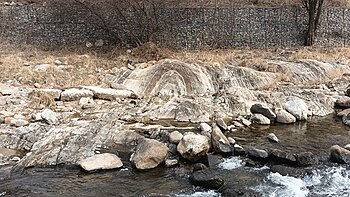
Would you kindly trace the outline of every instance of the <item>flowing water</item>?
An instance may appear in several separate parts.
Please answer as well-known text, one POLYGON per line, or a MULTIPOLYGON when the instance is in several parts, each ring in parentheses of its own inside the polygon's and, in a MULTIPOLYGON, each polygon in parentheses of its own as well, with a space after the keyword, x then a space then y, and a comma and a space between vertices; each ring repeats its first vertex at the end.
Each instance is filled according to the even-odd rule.
MULTIPOLYGON (((235 137, 240 145, 266 149, 276 148, 296 153, 311 151, 322 160, 321 164, 308 168, 309 173, 301 177, 283 176, 278 173, 272 173, 269 166, 246 167, 244 158, 232 157, 219 160, 219 163, 211 167, 217 175, 224 179, 226 187, 247 189, 258 192, 265 197, 278 197, 283 196, 298 197, 339 196, 343 197, 350 196, 350 166, 328 163, 329 147, 335 144, 344 145, 350 143, 350 129, 342 124, 340 120, 333 117, 311 119, 307 122, 302 122, 291 125, 276 125, 268 127, 258 127, 247 130, 241 130, 228 135, 235 137), (280 143, 271 143, 266 139, 266 135, 272 132, 280 139, 280 143)), ((104 171, 92 173, 83 172, 79 169, 60 166, 53 168, 30 168, 21 173, 10 173, 10 168, 6 166, 0 166, 0 197, 15 196, 33 196, 37 197, 58 196, 143 196, 212 197, 221 195, 218 191, 208 190, 192 186, 189 181, 189 177, 191 170, 191 165, 183 161, 179 167, 170 168, 160 167, 152 170, 140 172, 133 169, 128 161, 124 160, 124 167, 118 170, 104 171)))

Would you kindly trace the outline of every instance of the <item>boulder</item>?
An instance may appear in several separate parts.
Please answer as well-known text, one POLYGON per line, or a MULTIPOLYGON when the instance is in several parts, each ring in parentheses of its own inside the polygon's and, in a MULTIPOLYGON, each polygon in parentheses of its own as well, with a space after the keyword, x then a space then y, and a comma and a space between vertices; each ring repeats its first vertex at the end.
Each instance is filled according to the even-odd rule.
POLYGON ((248 120, 244 118, 241 118, 239 119, 242 124, 248 127, 252 124, 251 121, 248 120))
POLYGON ((227 138, 231 145, 235 145, 236 143, 235 139, 231 138, 233 137, 229 137, 227 138))
POLYGON ((274 133, 270 133, 270 135, 269 133, 267 137, 270 141, 274 142, 279 143, 279 139, 277 137, 274 133))
POLYGON ((261 114, 268 118, 272 120, 276 118, 276 114, 265 104, 258 103, 253 105, 252 105, 250 109, 251 113, 256 114, 261 114))
POLYGON ((330 156, 330 160, 336 163, 345 164, 350 164, 350 151, 337 145, 335 145, 330 148, 331 153, 330 156))
POLYGON ((178 160, 176 159, 167 159, 165 162, 165 166, 167 167, 171 167, 177 165, 178 164, 178 160))
POLYGON ((285 110, 278 110, 276 113, 276 122, 285 124, 294 123, 296 122, 296 117, 294 116, 290 113, 285 110))
POLYGON ((208 169, 208 167, 202 163, 196 163, 193 165, 193 169, 192 172, 204 170, 208 169))
POLYGON ((153 139, 144 139, 137 145, 135 154, 132 155, 131 160, 132 164, 138 169, 142 170, 155 168, 156 167, 161 163, 165 161, 168 155, 168 148, 165 144, 153 139))
POLYGON ((210 145, 208 138, 202 135, 194 134, 187 134, 182 138, 177 147, 178 152, 180 153, 182 157, 189 160, 194 162, 199 160, 200 159, 204 156, 206 156, 208 151, 209 151, 210 145))
POLYGON ((217 126, 224 131, 228 130, 228 127, 224 120, 222 118, 218 118, 216 121, 217 126))
POLYGON ((208 170, 199 170, 199 171, 192 172, 194 173, 190 176, 190 180, 192 184, 196 186, 200 186, 209 189, 219 189, 224 183, 223 179, 222 179, 218 177, 208 170))
POLYGON ((346 115, 350 114, 350 107, 349 109, 345 109, 337 113, 337 116, 343 117, 344 116, 348 116, 346 115))
POLYGON ((178 131, 174 131, 170 133, 169 136, 169 142, 173 144, 178 144, 181 140, 183 138, 183 134, 182 134, 178 131))
POLYGON ((108 88, 104 88, 95 86, 84 86, 82 87, 93 92, 93 94, 94 98, 108 100, 114 100, 117 98, 137 98, 137 97, 132 91, 128 90, 124 90, 108 88))
POLYGON ((334 104, 334 108, 339 109, 345 109, 350 108, 350 97, 344 96, 336 100, 334 104))
POLYGON ((200 123, 199 127, 202 132, 211 132, 212 130, 211 126, 206 123, 200 123))
POLYGON ((244 156, 246 153, 245 149, 241 146, 237 144, 235 144, 234 147, 234 155, 244 156))
POLYGON ((292 114, 298 120, 307 120, 308 108, 308 107, 304 101, 298 98, 294 98, 291 100, 287 101, 284 105, 285 110, 292 114))
POLYGON ((297 163, 298 166, 303 167, 309 166, 313 165, 318 164, 318 160, 313 153, 309 152, 304 152, 300 153, 296 155, 297 163))
POLYGON ((214 123, 212 127, 213 129, 212 133, 211 134, 211 139, 213 147, 215 151, 215 152, 220 153, 227 154, 232 152, 229 140, 226 137, 221 131, 219 127, 214 123))
POLYGON ((59 119, 58 121, 58 116, 56 112, 54 112, 50 109, 46 109, 44 110, 40 113, 40 117, 48 124, 50 125, 54 125, 58 123, 59 119))
POLYGON ((78 163, 84 170, 89 171, 97 170, 102 169, 112 169, 119 168, 123 166, 123 164, 119 157, 116 155, 109 153, 102 153, 104 154, 99 154, 89 157, 78 162, 78 163))
POLYGON ((270 123, 270 119, 261 114, 253 114, 251 118, 251 121, 254 123, 262 125, 270 125, 271 121, 270 123))
POLYGON ((93 98, 89 97, 82 97, 81 99, 80 97, 79 104, 80 106, 85 107, 89 105, 93 105, 94 103, 94 102, 93 98))
POLYGON ((72 89, 68 89, 62 92, 61 95, 60 99, 63 101, 74 101, 78 100, 83 97, 93 97, 93 92, 89 90, 84 89, 70 88, 72 89))
POLYGON ((268 153, 264 150, 253 148, 251 148, 247 150, 247 154, 249 158, 254 159, 260 160, 261 159, 266 159, 268 157, 268 153))
POLYGON ((345 114, 342 118, 342 122, 347 125, 350 126, 350 114, 346 115, 345 114))
POLYGON ((344 148, 350 151, 350 144, 348 144, 344 146, 344 148))
POLYGON ((286 151, 284 151, 276 149, 271 150, 271 151, 269 156, 272 162, 280 164, 288 164, 293 165, 291 164, 296 164, 296 159, 294 155, 286 151))

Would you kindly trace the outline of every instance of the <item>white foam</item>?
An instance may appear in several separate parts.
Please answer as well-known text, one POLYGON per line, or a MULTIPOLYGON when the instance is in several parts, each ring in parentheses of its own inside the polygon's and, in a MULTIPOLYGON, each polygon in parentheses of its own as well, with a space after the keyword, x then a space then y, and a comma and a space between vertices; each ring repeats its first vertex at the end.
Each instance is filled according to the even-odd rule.
POLYGON ((312 193, 319 195, 335 196, 340 197, 349 197, 350 195, 350 171, 343 167, 333 167, 325 170, 315 170, 313 176, 305 177, 305 181, 313 185, 314 187, 312 193))
POLYGON ((208 190, 210 191, 202 192, 196 192, 192 194, 178 194, 174 196, 178 197, 221 197, 221 194, 213 190, 208 190))
POLYGON ((225 170, 230 170, 241 167, 242 166, 246 164, 238 157, 229 157, 231 158, 224 159, 224 161, 222 163, 218 164, 218 167, 225 170))
POLYGON ((307 196, 309 192, 304 183, 303 180, 296 178, 288 176, 282 176, 281 174, 277 173, 270 173, 267 177, 267 179, 264 184, 263 184, 254 189, 261 193, 265 197, 277 197, 281 196, 296 197, 305 197, 307 196))
POLYGON ((323 170, 314 170, 312 174, 303 178, 296 178, 288 176, 283 176, 278 173, 269 173, 263 183, 253 189, 261 193, 265 197, 277 197, 281 196, 296 197, 305 197, 309 195, 314 196, 325 196, 350 197, 350 171, 342 167, 333 167, 323 170), (310 190, 308 189, 310 186, 310 190))

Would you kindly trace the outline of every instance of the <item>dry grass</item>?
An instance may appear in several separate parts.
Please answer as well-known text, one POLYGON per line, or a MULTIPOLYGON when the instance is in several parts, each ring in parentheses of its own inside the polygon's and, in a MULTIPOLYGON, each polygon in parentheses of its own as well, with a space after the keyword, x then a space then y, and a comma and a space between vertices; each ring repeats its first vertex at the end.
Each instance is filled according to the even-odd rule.
POLYGON ((53 108, 56 106, 55 99, 54 100, 53 96, 47 93, 39 92, 33 92, 29 94, 30 103, 29 106, 36 109, 42 109, 46 107, 53 108))
MULTIPOLYGON (((16 46, 5 44, 0 45, 0 83, 11 80, 15 80, 22 85, 28 85, 32 86, 37 82, 43 87, 51 87, 62 88, 86 85, 94 85, 109 86, 101 81, 99 76, 103 76, 111 71, 115 67, 120 67, 125 66, 130 62, 135 63, 139 62, 156 61, 166 58, 174 58, 189 63, 194 63, 199 61, 213 63, 228 64, 251 68, 260 71, 277 73, 281 75, 278 79, 280 81, 289 82, 289 77, 287 73, 281 66, 269 63, 268 60, 272 58, 283 58, 286 60, 292 60, 309 59, 336 62, 350 64, 350 48, 328 48, 306 47, 287 49, 270 49, 266 50, 252 49, 233 49, 213 50, 189 51, 182 50, 176 51, 158 48, 152 43, 147 44, 131 50, 121 47, 111 48, 87 48, 83 46, 77 47, 64 47, 52 49, 46 49, 30 46, 16 46), (41 64, 48 64, 48 66, 42 70, 36 68, 41 64), (63 65, 61 66, 55 64, 56 59, 61 61, 63 65)), ((344 71, 335 71, 329 75, 339 76, 344 71)))
POLYGON ((10 80, 15 80, 21 84, 28 85, 33 85, 38 82, 43 87, 55 86, 62 88, 83 85, 96 85, 101 84, 97 77, 98 73, 102 72, 111 68, 124 66, 126 64, 124 59, 120 57, 121 55, 119 50, 115 49, 108 49, 108 51, 96 50, 95 51, 84 47, 52 49, 42 49, 31 46, 16 46, 5 44, 0 45, 0 82, 4 82, 10 80), (47 69, 37 69, 37 66, 43 64, 48 64, 47 69), (62 65, 55 65, 56 60, 62 61, 62 65))

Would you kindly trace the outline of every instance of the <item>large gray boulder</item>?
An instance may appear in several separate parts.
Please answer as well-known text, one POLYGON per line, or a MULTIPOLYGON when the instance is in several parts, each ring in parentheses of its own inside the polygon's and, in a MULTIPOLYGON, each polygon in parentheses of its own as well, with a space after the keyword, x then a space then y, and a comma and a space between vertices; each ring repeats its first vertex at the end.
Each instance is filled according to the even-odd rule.
POLYGON ((337 145, 335 145, 330 148, 331 151, 330 160, 337 163, 344 164, 350 164, 350 151, 337 145))
POLYGON ((297 120, 307 120, 308 108, 307 104, 302 100, 298 98, 293 98, 285 103, 284 108, 290 113, 294 116, 295 116, 297 120))
POLYGON ((210 143, 207 137, 202 135, 194 134, 186 134, 181 140, 177 147, 178 152, 180 153, 182 157, 189 160, 193 162, 197 161, 202 158, 202 157, 207 155, 208 152, 210 147, 210 143))
POLYGON ((227 154, 232 152, 229 140, 226 137, 221 131, 219 127, 214 123, 212 126, 213 130, 211 134, 211 138, 213 147, 216 153, 222 153, 227 154))
POLYGON ((109 153, 102 153, 104 154, 99 154, 89 157, 78 162, 78 163, 84 170, 89 171, 97 170, 102 169, 112 169, 119 168, 123 166, 123 164, 119 157, 116 155, 109 153))
POLYGON ((262 125, 269 125, 271 123, 270 119, 261 114, 253 114, 251 118, 251 121, 254 123, 262 125))
POLYGON ((168 153, 168 148, 165 144, 153 139, 144 139, 137 145, 136 152, 132 155, 131 160, 132 164, 138 169, 142 170, 155 168, 156 167, 167 159, 168 153))
POLYGON ((276 122, 285 124, 294 123, 296 122, 296 117, 294 116, 290 113, 285 110, 278 110, 276 113, 276 122))
POLYGON ((250 109, 251 113, 255 114, 255 113, 264 115, 266 117, 270 119, 272 119, 276 118, 276 114, 265 104, 258 103, 253 105, 252 105, 250 109))

